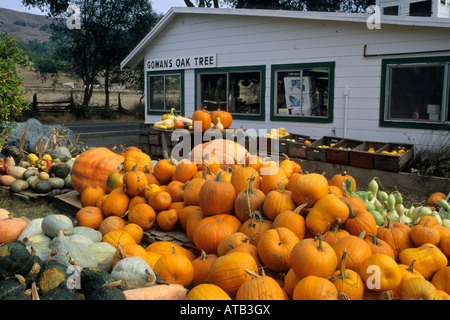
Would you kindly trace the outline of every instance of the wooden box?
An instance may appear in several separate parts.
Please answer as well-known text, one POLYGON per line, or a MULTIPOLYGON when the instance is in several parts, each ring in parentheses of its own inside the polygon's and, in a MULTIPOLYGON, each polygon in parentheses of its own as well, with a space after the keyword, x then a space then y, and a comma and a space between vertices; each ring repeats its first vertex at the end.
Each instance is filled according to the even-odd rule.
POLYGON ((289 147, 288 156, 294 158, 301 158, 306 159, 307 157, 306 152, 306 148, 309 143, 307 145, 306 141, 308 141, 312 143, 317 140, 310 139, 310 137, 309 136, 299 135, 293 134, 293 138, 296 142, 292 141, 289 143, 289 147))
POLYGON ((306 150, 307 160, 327 162, 327 149, 331 147, 335 144, 343 140, 343 138, 324 136, 306 147, 306 150))
POLYGON ((399 172, 413 159, 414 153, 414 145, 412 144, 388 143, 387 144, 375 152, 374 157, 374 169, 387 171, 394 172, 399 172), (394 150, 397 154, 391 154, 394 150))
POLYGON ((378 142, 367 141, 362 144, 350 150, 349 155, 350 165, 356 167, 364 168, 369 169, 373 169, 374 161, 373 162, 375 152, 386 145, 386 143, 378 142))
POLYGON ((326 149, 326 154, 327 162, 332 163, 345 165, 349 165, 349 154, 350 150, 362 144, 364 142, 359 140, 346 139, 342 139, 342 140, 330 147, 326 149))
POLYGON ((269 154, 276 151, 272 149, 272 144, 278 144, 278 153, 281 154, 283 153, 288 154, 289 150, 289 143, 290 143, 289 139, 292 139, 292 135, 287 136, 280 139, 273 138, 259 137, 258 142, 258 150, 268 151, 266 152, 269 154))

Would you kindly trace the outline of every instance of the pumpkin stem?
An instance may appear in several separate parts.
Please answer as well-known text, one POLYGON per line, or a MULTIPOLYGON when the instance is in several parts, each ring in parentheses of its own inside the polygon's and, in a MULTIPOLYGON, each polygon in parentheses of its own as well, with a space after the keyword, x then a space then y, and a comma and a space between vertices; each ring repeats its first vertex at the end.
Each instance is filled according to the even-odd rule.
POLYGON ((355 214, 351 205, 347 200, 346 202, 347 207, 348 205, 349 211, 349 218, 354 219, 352 218, 356 218, 356 214, 355 214))
POLYGON ((248 274, 254 279, 260 278, 261 276, 257 274, 254 270, 248 269, 243 270, 248 274))
POLYGON ((283 184, 281 183, 281 179, 280 181, 277 181, 277 184, 280 189, 282 194, 285 194, 286 192, 286 191, 283 184))
POLYGON ((297 213, 295 214, 300 214, 301 210, 307 206, 307 203, 304 203, 296 207, 293 212, 297 213))
POLYGON ((348 278, 346 271, 346 267, 345 269, 346 264, 347 250, 348 249, 344 248, 342 255, 340 267, 340 272, 339 277, 342 279, 348 278))
POLYGON ((375 246, 379 246, 383 245, 381 244, 376 236, 372 234, 371 234, 368 236, 372 238, 373 245, 374 244, 375 246))
POLYGON ((366 232, 364 229, 359 235, 358 237, 361 239, 364 239, 366 232))
POLYGON ((221 182, 222 180, 222 173, 223 172, 219 171, 216 176, 215 181, 217 182, 221 182))
POLYGON ((122 284, 122 280, 118 280, 118 281, 111 282, 107 285, 107 289, 110 290, 111 290, 115 287, 120 286, 122 284))
POLYGON ((413 268, 416 261, 416 259, 413 259, 413 260, 410 265, 407 269, 408 272, 414 273, 414 272, 413 268))
POLYGON ((319 241, 318 249, 319 251, 323 251, 323 244, 322 246, 323 235, 321 234, 319 235, 314 237, 315 241, 319 240, 317 241, 319 241))

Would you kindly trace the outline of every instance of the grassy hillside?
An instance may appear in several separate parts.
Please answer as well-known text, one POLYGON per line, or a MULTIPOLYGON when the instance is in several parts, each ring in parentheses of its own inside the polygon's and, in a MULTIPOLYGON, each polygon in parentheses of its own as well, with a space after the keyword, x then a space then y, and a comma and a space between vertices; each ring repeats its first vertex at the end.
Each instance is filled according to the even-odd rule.
POLYGON ((0 30, 9 34, 15 38, 15 39, 26 43, 30 41, 35 40, 42 42, 48 41, 51 35, 50 25, 51 23, 51 19, 46 17, 47 16, 20 12, 8 9, 0 8, 0 30))

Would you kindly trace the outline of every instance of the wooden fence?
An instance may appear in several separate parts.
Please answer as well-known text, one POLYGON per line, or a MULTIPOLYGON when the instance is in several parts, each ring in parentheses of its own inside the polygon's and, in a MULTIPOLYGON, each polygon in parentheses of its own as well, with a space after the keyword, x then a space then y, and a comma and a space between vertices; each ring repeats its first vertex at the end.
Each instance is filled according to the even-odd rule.
MULTIPOLYGON (((74 108, 74 103, 73 92, 68 100, 50 101, 52 102, 46 101, 38 101, 37 93, 34 93, 33 98, 32 107, 36 112, 41 113, 68 113, 74 108)), ((123 114, 130 114, 130 111, 123 108, 121 102, 120 93, 118 93, 118 105, 110 105, 109 108, 112 111, 116 111, 123 114)), ((101 111, 105 108, 102 106, 89 106, 89 111, 96 113, 101 111)))

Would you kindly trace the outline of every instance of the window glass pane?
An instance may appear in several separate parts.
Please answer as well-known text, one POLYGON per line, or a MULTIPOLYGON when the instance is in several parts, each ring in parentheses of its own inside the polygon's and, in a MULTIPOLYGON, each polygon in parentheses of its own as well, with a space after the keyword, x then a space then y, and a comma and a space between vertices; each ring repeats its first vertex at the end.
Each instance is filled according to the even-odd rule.
POLYGON ((180 110, 181 108, 181 80, 179 75, 167 75, 165 78, 165 90, 166 110, 170 110, 171 108, 175 108, 176 110, 180 110))
POLYGON ((174 107, 177 111, 181 110, 181 74, 163 74, 161 75, 152 75, 148 77, 149 99, 149 110, 166 111, 174 107))
POLYGON ((238 73, 229 73, 229 81, 228 108, 230 113, 251 114, 260 114, 260 102, 261 98, 260 77, 260 72, 242 72, 238 73))
POLYGON ((277 88, 275 106, 276 106, 275 115, 286 116, 326 117, 328 110, 329 74, 329 68, 319 68, 315 69, 310 69, 278 71, 276 75, 277 88))
POLYGON ((164 110, 164 76, 150 76, 149 79, 149 105, 150 109, 155 110, 164 110))
POLYGON ((200 74, 200 82, 201 90, 200 94, 202 107, 206 106, 209 111, 215 110, 219 108, 222 110, 227 110, 227 75, 224 73, 218 73, 214 74, 200 74))
POLYGON ((389 106, 387 117, 389 120, 402 119, 411 120, 415 119, 435 121, 440 121, 439 117, 441 110, 443 92, 444 70, 444 66, 438 65, 431 65, 427 66, 410 66, 390 67, 390 74, 389 106))

